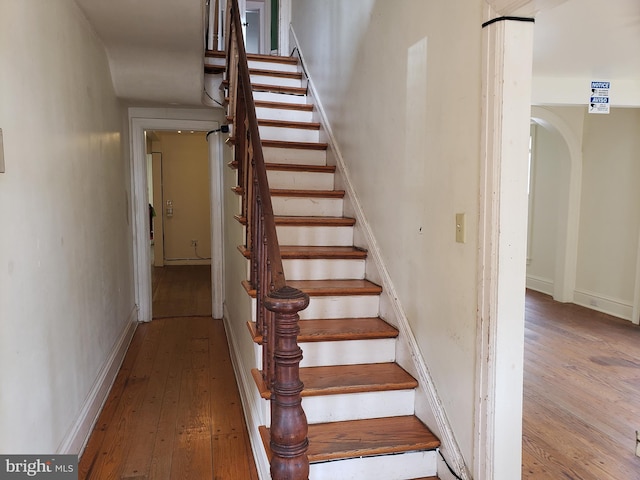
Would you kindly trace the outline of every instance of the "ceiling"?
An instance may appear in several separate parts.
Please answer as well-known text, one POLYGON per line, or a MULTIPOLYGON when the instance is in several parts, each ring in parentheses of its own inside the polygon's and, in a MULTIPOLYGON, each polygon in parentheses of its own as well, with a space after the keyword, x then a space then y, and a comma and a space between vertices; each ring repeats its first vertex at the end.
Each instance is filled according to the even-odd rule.
MULTIPOLYGON (((111 69, 114 87, 119 97, 138 103, 198 106, 202 105, 204 44, 203 37, 204 0, 76 0, 106 47, 111 69)), ((542 9, 536 15, 533 64, 534 77, 568 77, 615 81, 622 79, 636 83, 640 93, 640 0, 536 0, 535 6, 542 9)))
POLYGON ((609 80, 624 79, 634 79, 640 82, 640 0, 569 0, 537 14, 534 35, 534 61, 533 66, 534 76, 562 76, 609 80))
POLYGON ((107 51, 114 87, 118 96, 131 102, 170 105, 201 105, 203 88, 204 24, 204 0, 75 0, 103 42, 107 51))

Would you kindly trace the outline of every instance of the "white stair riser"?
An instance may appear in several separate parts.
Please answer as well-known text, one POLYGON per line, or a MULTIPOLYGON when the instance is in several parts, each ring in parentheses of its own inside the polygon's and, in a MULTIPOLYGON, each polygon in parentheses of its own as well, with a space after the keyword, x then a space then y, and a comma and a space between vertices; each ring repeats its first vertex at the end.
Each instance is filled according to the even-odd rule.
POLYGON ((264 126, 259 127, 260 138, 263 140, 274 140, 292 142, 309 142, 307 143, 319 142, 319 130, 310 129, 264 126))
POLYGON ((254 100, 261 101, 275 102, 297 104, 307 104, 307 95, 298 95, 286 94, 270 92, 254 91, 253 94, 254 100))
POLYGON ((342 216, 343 210, 343 198, 337 198, 295 197, 272 196, 272 204, 275 215, 286 216, 323 216, 338 217, 342 216))
POLYGON ((209 57, 205 57, 204 62, 205 65, 210 65, 214 66, 225 67, 226 62, 224 58, 209 57))
POLYGON ((338 227, 332 226, 276 226, 277 234, 280 245, 294 245, 299 246, 303 245, 314 246, 349 246, 353 245, 353 226, 338 227))
POLYGON ((386 480, 404 480, 422 477, 435 476, 437 472, 437 455, 436 450, 431 451, 409 452, 400 454, 369 457, 365 457, 311 464, 310 469, 309 480, 361 480, 365 479, 386 480))
POLYGON ((360 364, 393 362, 395 358, 395 339, 372 339, 370 340, 353 340, 326 342, 309 342, 301 343, 300 346, 303 352, 303 358, 299 367, 343 365, 355 365, 360 364))
POLYGON ((249 60, 249 68, 252 69, 269 70, 283 72, 291 73, 295 73, 299 71, 298 65, 283 64, 283 63, 258 60, 249 60))
MULTIPOLYGON (((309 305, 306 309, 299 312, 300 320, 315 319, 329 319, 352 318, 377 317, 379 313, 379 296, 375 295, 355 295, 351 296, 339 296, 311 297, 309 305)), ((256 319, 256 299, 252 298, 252 318, 256 319)), ((393 361, 391 360, 379 360, 382 361, 393 361)), ((379 363, 376 361, 368 363, 379 363)))
POLYGON ((350 296, 336 296, 312 297, 309 306, 304 310, 300 312, 300 319, 316 319, 349 318, 376 317, 379 313, 379 296, 375 295, 352 295, 350 296))
POLYGON ((301 165, 326 165, 326 150, 293 149, 289 148, 267 147, 263 147, 263 152, 266 163, 298 164, 301 165))
POLYGON ((291 260, 283 260, 283 267, 287 280, 318 280, 341 279, 363 279, 365 272, 365 260, 339 259, 293 259, 291 260))
POLYGON ((270 188, 277 189, 312 190, 332 190, 334 183, 334 173, 294 171, 296 172, 276 170, 268 170, 267 175, 270 188))
POLYGON ((390 391, 368 392, 349 394, 315 396, 303 397, 302 404, 309 424, 313 424, 329 422, 389 417, 396 416, 413 415, 415 390, 396 390, 390 391))
POLYGON ((296 122, 313 122, 313 112, 304 110, 284 109, 261 107, 257 107, 256 112, 258 120, 274 120, 296 122))
POLYGON ((270 85, 280 86, 287 87, 291 87, 302 88, 302 82, 300 79, 272 76, 263 75, 255 74, 251 74, 250 78, 251 84, 270 85))
MULTIPOLYGON (((299 367, 331 366, 336 365, 356 365, 374 363, 382 363, 393 362, 395 358, 395 339, 372 339, 368 340, 353 340, 322 342, 303 342, 299 344, 304 356, 299 367)), ((256 368, 263 370, 261 346, 254 342, 254 350, 256 361, 256 368)))

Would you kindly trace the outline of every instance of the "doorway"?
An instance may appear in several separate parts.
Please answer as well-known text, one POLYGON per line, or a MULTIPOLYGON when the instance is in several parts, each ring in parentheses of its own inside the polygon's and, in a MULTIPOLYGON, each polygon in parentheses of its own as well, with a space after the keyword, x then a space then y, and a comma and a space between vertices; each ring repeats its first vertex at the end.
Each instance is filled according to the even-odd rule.
MULTIPOLYGON (((138 312, 138 321, 145 322, 152 321, 152 312, 151 249, 149 238, 150 233, 146 148, 145 131, 170 131, 174 130, 207 132, 218 129, 219 122, 210 118, 211 111, 187 112, 182 117, 182 112, 175 112, 172 118, 157 118, 161 115, 172 115, 164 108, 161 113, 155 109, 133 108, 129 110, 131 149, 131 209, 133 237, 134 290, 138 312)), ((222 318, 223 285, 222 260, 222 193, 221 188, 222 166, 219 160, 222 156, 222 144, 218 135, 210 135, 208 139, 208 151, 210 195, 209 201, 211 226, 210 233, 211 248, 212 310, 214 318, 222 318)))
POLYGON ((260 54, 269 54, 271 50, 270 39, 270 0, 256 1, 246 0, 245 23, 245 27, 246 49, 247 53, 260 54))
POLYGON ((205 132, 187 131, 147 131, 146 135, 147 139, 147 156, 151 155, 151 165, 148 171, 150 197, 153 240, 153 254, 152 263, 156 267, 167 265, 211 265, 211 226, 208 148, 205 132))

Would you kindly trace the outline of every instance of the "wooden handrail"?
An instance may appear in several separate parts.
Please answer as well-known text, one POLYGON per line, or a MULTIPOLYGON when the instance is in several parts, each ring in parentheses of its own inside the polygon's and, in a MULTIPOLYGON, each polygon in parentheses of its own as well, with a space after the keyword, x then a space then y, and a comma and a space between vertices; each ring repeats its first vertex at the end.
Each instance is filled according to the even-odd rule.
POLYGON ((229 91, 228 116, 233 117, 234 159, 238 169, 238 183, 242 192, 242 216, 246 218, 245 248, 250 252, 250 283, 256 291, 256 324, 262 339, 262 376, 271 393, 271 476, 273 480, 308 480, 309 471, 307 431, 308 427, 306 417, 301 405, 302 383, 299 376, 299 364, 302 358, 302 352, 297 342, 299 331, 299 312, 309 305, 309 295, 287 285, 277 235, 275 221, 251 83, 247 56, 242 33, 242 24, 237 0, 227 0, 225 43, 227 50, 226 80, 229 91))

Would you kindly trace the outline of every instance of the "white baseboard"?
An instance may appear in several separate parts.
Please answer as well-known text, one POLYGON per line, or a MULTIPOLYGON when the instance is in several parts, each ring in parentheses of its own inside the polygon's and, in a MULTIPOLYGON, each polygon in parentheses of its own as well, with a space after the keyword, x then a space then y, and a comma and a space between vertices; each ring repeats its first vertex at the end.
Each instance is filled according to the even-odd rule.
POLYGON ((385 320, 399 328, 400 338, 408 352, 413 364, 412 367, 401 365, 416 374, 421 389, 425 392, 431 413, 420 419, 439 436, 443 448, 447 453, 449 462, 464 480, 470 480, 471 476, 448 419, 431 374, 425 362, 394 287, 391 277, 384 263, 382 255, 355 191, 351 177, 332 130, 325 111, 312 78, 308 74, 305 64, 304 53, 301 51, 295 30, 291 26, 291 37, 301 62, 303 70, 307 76, 309 94, 313 99, 329 147, 337 166, 337 172, 343 179, 343 187, 346 192, 345 205, 350 205, 356 218, 356 227, 359 231, 368 251, 368 261, 371 260, 378 276, 374 281, 382 283, 384 297, 389 303, 389 311, 395 318, 385 315, 385 320), (433 419, 435 424, 428 419, 433 419))
POLYGON ((178 265, 211 265, 211 259, 164 259, 163 264, 165 266, 178 265))
POLYGON ((109 356, 100 371, 84 403, 76 420, 56 450, 58 454, 76 454, 80 457, 85 448, 96 422, 118 373, 138 324, 137 319, 139 313, 136 305, 130 313, 126 324, 118 340, 115 344, 109 356))
POLYGON ((253 454, 258 474, 260 480, 271 480, 270 465, 266 455, 258 429, 259 426, 263 424, 260 406, 255 396, 256 388, 255 383, 242 359, 238 354, 239 350, 237 340, 229 323, 229 314, 225 303, 224 308, 223 319, 233 367, 239 389, 242 404, 253 454))
POLYGON ((582 290, 574 290, 574 303, 603 313, 631 321, 633 313, 633 305, 622 300, 597 294, 596 293, 582 290))
POLYGON ((527 275, 526 280, 526 288, 539 292, 552 296, 554 295, 554 284, 552 280, 536 276, 531 275, 527 275))

